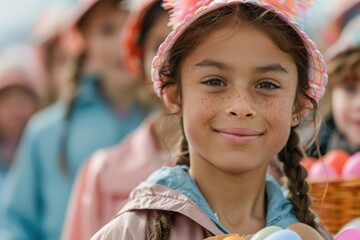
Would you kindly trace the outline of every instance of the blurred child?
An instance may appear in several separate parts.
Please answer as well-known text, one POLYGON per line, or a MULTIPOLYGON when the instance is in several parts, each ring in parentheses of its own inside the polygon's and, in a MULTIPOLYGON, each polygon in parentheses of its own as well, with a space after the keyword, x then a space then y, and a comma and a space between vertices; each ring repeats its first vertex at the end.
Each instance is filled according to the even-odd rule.
POLYGON ((128 200, 113 220, 99 231, 92 239, 203 239, 211 236, 232 233, 250 237, 265 226, 277 226, 285 228, 294 223, 302 222, 321 232, 323 232, 310 208, 311 201, 308 195, 308 186, 305 180, 306 171, 300 164, 303 154, 296 128, 311 108, 316 112, 317 103, 324 94, 327 77, 325 64, 315 45, 293 20, 294 14, 305 7, 302 1, 286 1, 200 0, 196 1, 168 0, 165 5, 172 9, 171 22, 174 28, 161 46, 153 62, 152 77, 156 93, 161 97, 171 114, 179 116, 183 132, 182 153, 175 167, 162 167, 132 191, 128 200), (288 180, 288 198, 284 196, 278 184, 266 174, 269 162, 275 155, 284 164, 284 172, 288 180))
POLYGON ((48 87, 47 98, 46 104, 50 104, 57 100, 61 94, 62 87, 66 79, 68 79, 71 72, 68 65, 71 64, 64 45, 62 41, 64 32, 69 26, 70 22, 70 13, 73 6, 69 4, 63 4, 59 5, 55 5, 48 9, 37 21, 34 25, 32 31, 32 38, 34 43, 36 44, 38 56, 43 66, 44 73, 48 87))
POLYGON ((338 40, 325 52, 328 60, 329 86, 329 90, 325 96, 324 102, 320 106, 325 115, 326 123, 321 132, 322 137, 320 143, 321 149, 321 153, 324 154, 334 149, 340 149, 352 154, 360 150, 360 13, 357 17, 353 17, 345 26, 338 40))
POLYGON ((0 56, 0 169, 5 170, 9 169, 22 133, 28 120, 37 110, 39 106, 41 95, 41 91, 37 82, 40 76, 36 74, 30 63, 35 61, 34 57, 35 57, 33 49, 23 46, 12 46, 0 56))
POLYGON ((66 84, 65 94, 61 100, 38 114, 31 120, 27 127, 18 152, 16 163, 10 173, 6 187, 6 193, 3 205, 3 209, 6 219, 6 231, 2 231, 1 239, 59 239, 67 206, 68 199, 74 179, 83 162, 97 149, 113 145, 118 142, 131 131, 136 128, 149 111, 135 98, 139 83, 125 71, 122 63, 118 44, 120 33, 128 13, 125 9, 123 1, 113 0, 88 0, 79 2, 79 7, 77 13, 74 17, 74 27, 70 29, 65 42, 73 64, 68 71, 72 71, 72 77, 66 84))
MULTIPOLYGON (((88 239, 115 215, 120 206, 127 200, 128 195, 134 187, 162 165, 165 161, 166 156, 159 131, 162 108, 158 107, 149 118, 144 121, 133 133, 114 147, 99 151, 93 155, 80 171, 70 201, 63 234, 63 239, 83 240, 88 239)), ((130 17, 124 31, 124 45, 126 62, 129 69, 151 86, 150 79, 151 62, 159 46, 170 31, 168 25, 168 14, 161 6, 161 0, 146 0, 130 17)))
MULTIPOLYGON (((40 104, 40 94, 39 89, 36 83, 38 75, 34 74, 33 69, 29 69, 29 63, 34 61, 32 53, 32 50, 27 47, 22 46, 20 51, 14 50, 20 47, 13 47, 0 57, 0 196, 0 200, 3 196, 3 185, 8 171, 13 161, 19 142, 21 136, 26 124, 29 119, 37 110, 40 104)), ((0 213, 0 229, 3 229, 3 214, 0 213)))

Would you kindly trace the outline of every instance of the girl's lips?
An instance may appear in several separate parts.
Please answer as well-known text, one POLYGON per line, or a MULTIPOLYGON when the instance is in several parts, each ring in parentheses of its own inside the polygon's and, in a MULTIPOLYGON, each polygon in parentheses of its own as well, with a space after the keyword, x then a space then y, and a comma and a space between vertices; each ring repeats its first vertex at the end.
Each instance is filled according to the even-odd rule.
POLYGON ((252 129, 244 128, 223 128, 221 129, 213 129, 214 132, 226 140, 233 144, 240 145, 244 145, 249 144, 255 141, 265 134, 263 133, 252 129))

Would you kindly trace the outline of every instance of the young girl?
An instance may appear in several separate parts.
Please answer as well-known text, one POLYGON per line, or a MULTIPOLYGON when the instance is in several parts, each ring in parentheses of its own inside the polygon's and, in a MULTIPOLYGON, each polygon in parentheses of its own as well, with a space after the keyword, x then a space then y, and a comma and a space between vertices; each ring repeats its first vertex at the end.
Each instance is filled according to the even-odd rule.
POLYGON ((122 2, 115 0, 93 0, 80 3, 75 26, 69 33, 72 37, 70 43, 75 44, 71 46, 75 72, 72 81, 68 83, 73 88, 68 90, 68 94, 57 103, 44 110, 33 118, 28 125, 17 156, 16 163, 9 175, 3 209, 5 213, 6 229, 2 236, 6 239, 59 239, 66 210, 68 199, 75 176, 82 163, 97 149, 116 144, 128 133, 137 127, 148 111, 135 99, 138 83, 124 71, 118 44, 120 32, 128 14, 124 8, 122 2))
POLYGON ((324 99, 328 106, 323 104, 319 106, 325 113, 326 124, 323 128, 320 145, 323 154, 335 149, 341 149, 351 154, 360 151, 360 103, 359 99, 360 95, 360 14, 356 17, 353 17, 344 27, 338 40, 325 52, 328 59, 329 87, 324 99))
POLYGON ((308 195, 308 186, 305 180, 306 171, 299 163, 303 156, 296 129, 310 108, 316 110, 317 101, 322 97, 327 79, 325 65, 313 42, 289 19, 295 11, 304 7, 300 2, 292 1, 282 4, 277 1, 243 1, 239 0, 193 1, 169 1, 165 6, 173 8, 172 24, 176 27, 160 47, 158 53, 153 62, 153 79, 156 91, 162 98, 171 113, 180 116, 184 135, 182 145, 183 155, 179 158, 177 167, 164 167, 157 171, 131 193, 128 201, 113 220, 95 235, 92 239, 203 239, 210 236, 231 233, 250 236, 266 226, 275 225, 285 228, 293 223, 302 222, 320 231, 314 215, 309 209, 311 201, 308 195), (285 198, 279 186, 270 178, 265 177, 269 161, 276 155, 283 164, 288 183, 289 196, 285 198))
MULTIPOLYGON (((39 77, 30 66, 34 61, 32 48, 16 46, 6 50, 0 57, 0 198, 4 197, 3 189, 3 185, 7 175, 8 171, 11 166, 22 134, 26 124, 30 117, 37 111, 40 104, 40 100, 42 95, 37 83, 39 77)), ((0 213, 0 230, 4 228, 4 218, 2 213, 0 213)))
MULTIPOLYGON (((319 106, 319 110, 322 114, 325 120, 319 132, 319 139, 320 153, 322 156, 334 149, 340 149, 352 154, 360 150, 360 128, 359 121, 360 121, 358 100, 359 94, 357 86, 360 75, 359 71, 360 51, 360 36, 359 32, 360 28, 360 1, 356 1, 346 7, 347 10, 340 14, 330 25, 334 25, 342 29, 338 35, 338 40, 331 45, 325 52, 328 66, 329 81, 328 90, 319 106)), ((319 157, 314 145, 309 151, 309 155, 319 157)))
MULTIPOLYGON (((160 117, 163 110, 159 107, 130 135, 117 145, 108 149, 100 150, 91 156, 79 173, 70 199, 63 232, 62 239, 88 240, 115 215, 119 208, 127 199, 130 192, 142 181, 165 162, 165 156, 158 130, 160 123, 160 117)), ((150 84, 151 74, 151 61, 154 57, 159 46, 171 30, 167 25, 169 18, 167 13, 161 6, 161 0, 146 0, 131 14, 123 32, 123 47, 128 69, 135 73, 148 84, 150 84)))

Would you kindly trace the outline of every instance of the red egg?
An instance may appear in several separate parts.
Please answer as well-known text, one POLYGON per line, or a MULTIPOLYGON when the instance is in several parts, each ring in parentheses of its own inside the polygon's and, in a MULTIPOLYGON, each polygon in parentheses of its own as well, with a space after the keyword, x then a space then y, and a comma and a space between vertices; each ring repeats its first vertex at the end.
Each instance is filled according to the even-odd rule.
POLYGON ((323 157, 323 160, 325 164, 329 164, 330 165, 336 170, 339 175, 341 175, 343 167, 347 160, 349 159, 350 155, 346 152, 342 150, 332 150, 323 157))
POLYGON ((309 171, 311 167, 317 160, 316 158, 311 157, 307 157, 303 159, 300 163, 307 171, 309 171))

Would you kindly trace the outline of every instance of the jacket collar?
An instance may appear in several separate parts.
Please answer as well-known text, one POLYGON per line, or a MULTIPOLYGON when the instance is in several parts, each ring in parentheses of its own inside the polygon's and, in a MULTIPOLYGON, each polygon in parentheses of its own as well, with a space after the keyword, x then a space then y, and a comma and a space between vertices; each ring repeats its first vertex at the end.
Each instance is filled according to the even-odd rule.
MULTIPOLYGON (((175 167, 163 167, 150 176, 146 181, 149 183, 161 185, 181 193, 191 199, 217 226, 220 229, 225 233, 230 233, 220 222, 203 196, 192 177, 187 173, 188 167, 184 166, 177 166, 175 167)), ((267 207, 266 226, 273 226, 275 225, 280 227, 285 228, 294 223, 299 222, 293 212, 292 205, 288 199, 284 197, 284 194, 280 187, 270 175, 266 176, 267 207)))

